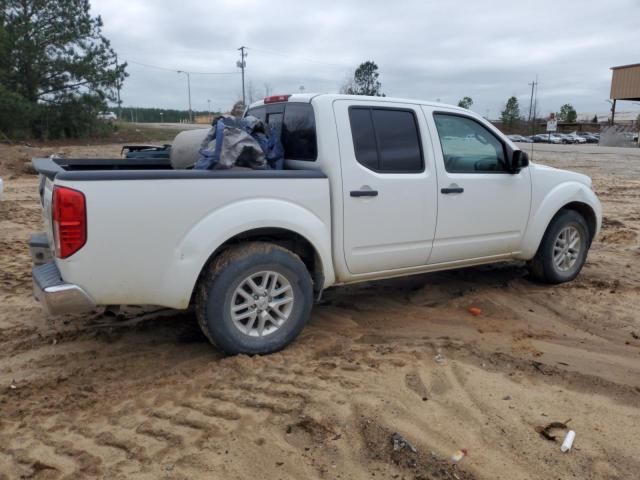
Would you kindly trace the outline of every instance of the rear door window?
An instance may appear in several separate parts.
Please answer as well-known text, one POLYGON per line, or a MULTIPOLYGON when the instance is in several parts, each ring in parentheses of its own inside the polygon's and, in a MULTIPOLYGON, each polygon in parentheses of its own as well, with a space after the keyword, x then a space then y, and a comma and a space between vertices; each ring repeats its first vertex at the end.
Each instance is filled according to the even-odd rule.
POLYGON ((373 125, 371 110, 367 108, 352 108, 349 113, 351 130, 354 146, 355 155, 358 162, 367 168, 373 170, 378 170, 379 166, 379 161, 378 152, 373 125))
POLYGON ((349 114, 355 155, 358 162, 367 168, 381 173, 414 173, 424 171, 424 164, 418 126, 413 110, 385 108, 350 107, 349 114))

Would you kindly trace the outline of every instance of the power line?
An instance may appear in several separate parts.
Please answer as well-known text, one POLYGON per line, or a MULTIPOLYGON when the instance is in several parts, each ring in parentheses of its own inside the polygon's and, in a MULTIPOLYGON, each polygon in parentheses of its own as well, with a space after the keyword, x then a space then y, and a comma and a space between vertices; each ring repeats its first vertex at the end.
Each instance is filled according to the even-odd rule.
MULTIPOLYGON (((148 64, 127 59, 126 61, 133 64, 156 69, 173 72, 177 72, 178 70, 182 71, 187 72, 187 70, 170 68, 154 65, 148 64)), ((241 72, 197 72, 189 71, 188 73, 195 75, 236 75, 241 72)))

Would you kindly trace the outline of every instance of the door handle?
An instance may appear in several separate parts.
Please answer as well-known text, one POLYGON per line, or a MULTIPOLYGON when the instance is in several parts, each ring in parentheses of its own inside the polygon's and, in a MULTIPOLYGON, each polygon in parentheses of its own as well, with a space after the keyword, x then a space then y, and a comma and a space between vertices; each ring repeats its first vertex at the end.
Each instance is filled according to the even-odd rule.
POLYGON ((442 194, 449 194, 462 193, 464 192, 464 188, 460 187, 445 187, 447 188, 442 188, 441 191, 442 194))
POLYGON ((373 197, 378 196, 378 191, 376 190, 355 190, 350 192, 350 196, 353 197, 373 197))

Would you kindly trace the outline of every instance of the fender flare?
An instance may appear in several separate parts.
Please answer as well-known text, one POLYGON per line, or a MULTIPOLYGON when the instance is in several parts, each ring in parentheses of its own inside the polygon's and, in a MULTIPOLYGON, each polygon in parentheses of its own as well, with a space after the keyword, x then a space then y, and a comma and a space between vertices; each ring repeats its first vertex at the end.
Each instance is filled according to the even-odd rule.
POLYGON ((596 226, 593 238, 597 237, 601 224, 601 205, 595 193, 587 186, 579 182, 572 181, 559 184, 550 191, 538 205, 537 209, 531 212, 528 224, 523 239, 522 247, 518 258, 529 260, 534 257, 550 222, 557 213, 568 205, 574 203, 583 204, 593 211, 596 221, 596 226))
POLYGON ((162 283, 167 294, 188 303, 182 307, 187 307, 198 278, 202 270, 216 250, 227 241, 242 233, 262 228, 276 228, 290 231, 305 238, 315 250, 322 265, 325 282, 324 287, 331 285, 335 280, 331 251, 331 236, 330 225, 325 224, 315 213, 297 204, 279 199, 267 198, 255 198, 229 204, 206 215, 187 232, 175 250, 176 260, 172 269, 166 273, 162 283))

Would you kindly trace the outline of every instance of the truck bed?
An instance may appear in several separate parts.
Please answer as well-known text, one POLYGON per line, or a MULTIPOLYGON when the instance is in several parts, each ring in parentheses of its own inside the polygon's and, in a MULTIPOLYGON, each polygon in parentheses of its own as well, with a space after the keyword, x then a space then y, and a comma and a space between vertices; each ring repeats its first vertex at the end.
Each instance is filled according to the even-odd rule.
POLYGON ((180 179, 235 178, 327 178, 320 170, 255 170, 244 168, 235 168, 227 170, 195 170, 191 169, 179 170, 173 169, 168 159, 149 158, 144 159, 108 158, 62 158, 49 157, 32 159, 32 163, 36 171, 51 180, 86 181, 180 179))
POLYGON ((259 170, 243 169, 217 170, 173 170, 169 162, 161 159, 101 159, 37 158, 32 161, 35 169, 41 174, 40 191, 50 249, 52 236, 51 216, 53 191, 55 187, 69 188, 81 192, 86 200, 87 241, 83 247, 67 259, 55 259, 56 266, 65 282, 80 286, 97 305, 151 304, 181 309, 188 306, 198 276, 212 254, 225 242, 244 232, 272 230, 291 231, 311 240, 323 259, 331 260, 331 225, 329 180, 321 170, 259 170))

